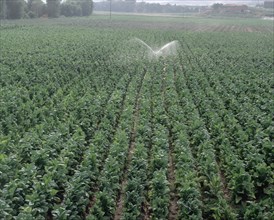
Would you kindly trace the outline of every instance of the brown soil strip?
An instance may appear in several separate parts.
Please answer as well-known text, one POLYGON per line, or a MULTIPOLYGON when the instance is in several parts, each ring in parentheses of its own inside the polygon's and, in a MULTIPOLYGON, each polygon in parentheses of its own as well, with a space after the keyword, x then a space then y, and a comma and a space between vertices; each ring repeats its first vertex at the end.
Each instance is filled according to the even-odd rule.
POLYGON ((136 111, 136 114, 134 114, 134 124, 131 132, 131 136, 130 141, 129 148, 125 165, 124 170, 122 177, 121 188, 119 193, 118 200, 114 217, 114 220, 118 220, 121 219, 123 211, 124 203, 125 191, 128 181, 128 171, 129 167, 135 147, 136 130, 136 126, 138 122, 138 117, 139 111, 136 111))
POLYGON ((151 216, 152 212, 151 207, 149 203, 150 202, 146 200, 142 205, 142 218, 140 219, 145 220, 150 220, 151 218, 151 216))
POLYGON ((175 174, 175 167, 174 160, 173 156, 174 146, 173 138, 171 129, 169 129, 169 151, 168 158, 169 162, 168 167, 168 179, 170 186, 170 195, 169 208, 169 212, 168 219, 171 220, 176 220, 177 218, 179 209, 178 204, 178 197, 175 182, 176 181, 175 174))
POLYGON ((219 169, 219 174, 221 182, 221 185, 225 200, 228 202, 228 205, 230 200, 231 202, 231 197, 232 199, 231 193, 228 188, 226 179, 224 173, 221 168, 219 163, 217 160, 217 162, 219 169))

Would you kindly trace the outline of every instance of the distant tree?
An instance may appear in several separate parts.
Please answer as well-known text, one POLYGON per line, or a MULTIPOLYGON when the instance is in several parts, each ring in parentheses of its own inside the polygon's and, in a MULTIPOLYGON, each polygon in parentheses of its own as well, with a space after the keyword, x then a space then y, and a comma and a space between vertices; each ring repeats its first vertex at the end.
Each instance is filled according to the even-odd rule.
POLYGON ((46 13, 46 6, 42 0, 28 0, 27 3, 27 14, 29 18, 33 18, 40 17, 46 13))
POLYGON ((67 0, 61 4, 61 14, 65 16, 90 16, 93 10, 93 1, 91 0, 67 0))
POLYGON ((0 0, 0 19, 4 19, 7 18, 7 9, 6 0, 0 0))
POLYGON ((270 8, 274 9, 274 1, 273 0, 271 1, 264 1, 264 8, 270 8))
POLYGON ((32 4, 34 0, 27 0, 27 7, 28 11, 31 11, 32 4))
POLYGON ((146 3, 145 2, 141 2, 137 4, 136 5, 136 12, 140 12, 138 13, 143 12, 145 11, 146 3))
POLYGON ((59 17, 60 11, 60 0, 47 0, 47 9, 48 17, 53 18, 59 17))
POLYGON ((128 12, 132 12, 135 11, 136 4, 136 0, 125 0, 125 4, 126 10, 124 11, 128 12))
POLYGON ((73 2, 65 2, 61 4, 61 15, 63 15, 67 17, 76 16, 82 16, 82 7, 80 5, 73 2))
POLYGON ((91 15, 91 14, 93 10, 93 1, 91 0, 81 0, 80 3, 82 10, 82 16, 87 16, 91 15))
POLYGON ((213 10, 217 10, 221 9, 224 5, 221 3, 216 3, 212 5, 213 10))
POLYGON ((7 16, 8 19, 19 19, 23 17, 24 13, 24 3, 26 3, 22 0, 6 0, 7 16))
POLYGON ((151 4, 147 4, 146 11, 146 12, 151 13, 162 13, 163 11, 163 6, 158 3, 153 3, 151 4))
POLYGON ((34 2, 32 8, 32 9, 37 15, 39 17, 44 16, 42 15, 46 14, 47 10, 46 4, 41 0, 34 0, 34 2))

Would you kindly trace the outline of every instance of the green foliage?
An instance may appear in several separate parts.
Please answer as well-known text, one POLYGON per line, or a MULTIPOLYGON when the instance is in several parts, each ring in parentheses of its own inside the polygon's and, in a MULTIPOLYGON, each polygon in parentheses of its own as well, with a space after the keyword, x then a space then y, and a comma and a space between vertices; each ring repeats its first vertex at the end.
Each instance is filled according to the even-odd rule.
POLYGON ((161 170, 154 172, 153 178, 151 184, 151 188, 152 188, 149 194, 150 195, 152 211, 153 212, 152 217, 154 219, 166 219, 168 215, 168 204, 169 200, 168 193, 169 193, 168 182, 166 178, 166 175, 164 170, 161 170))
POLYGON ((6 0, 0 0, 0 19, 4 19, 7 18, 7 7, 6 0))
POLYGON ((47 9, 48 17, 52 18, 56 18, 59 17, 60 11, 60 0, 47 0, 47 9))
MULTIPOLYGON (((24 9, 24 3, 26 3, 22 0, 13 0, 9 1, 5 1, 6 3, 6 10, 7 10, 6 14, 6 18, 9 19, 19 19, 23 17, 24 9)), ((3 0, 1 3, 1 7, 3 4, 3 11, 5 11, 5 5, 3 0)), ((6 12, 2 13, 5 14, 5 13, 6 12)))
POLYGON ((214 10, 218 10, 222 8, 224 5, 220 3, 216 3, 211 6, 214 10))
POLYGON ((28 0, 27 3, 27 14, 29 18, 35 18, 43 16, 46 12, 46 6, 42 0, 28 0))
POLYGON ((72 1, 68 0, 68 1, 62 3, 61 6, 60 10, 61 15, 63 15, 67 17, 76 16, 88 16, 92 14, 93 8, 93 1, 91 0, 84 0, 72 1))
POLYGON ((76 16, 81 16, 82 14, 82 9, 80 5, 78 4, 68 3, 70 2, 66 2, 61 4, 61 12, 60 10, 61 15, 63 15, 67 17, 76 16))
POLYGON ((80 3, 82 10, 82 14, 83 16, 87 16, 91 15, 91 14, 93 10, 93 1, 91 0, 82 0, 80 3))
MULTIPOLYGON (((171 214, 170 206, 176 206, 177 219, 271 219, 273 215, 273 135, 271 82, 273 73, 273 49, 272 33, 235 33, 181 31, 177 28, 183 20, 176 18, 175 29, 167 26, 168 18, 162 24, 160 18, 133 17, 113 16, 112 27, 102 15, 87 18, 41 19, 34 21, 5 21, 0 27, 0 70, 0 219, 112 219, 119 211, 122 219, 168 219, 171 214), (130 45, 132 36, 137 36, 156 46, 177 39, 181 43, 178 55, 157 60, 146 60, 146 51, 137 45, 130 45), (117 210, 120 201, 124 202, 121 209, 117 210), (165 32, 160 28, 169 28, 165 32)), ((267 30, 267 22, 264 28, 253 23, 258 30, 267 30)), ((35 1, 29 1, 29 9, 33 8, 35 1)))

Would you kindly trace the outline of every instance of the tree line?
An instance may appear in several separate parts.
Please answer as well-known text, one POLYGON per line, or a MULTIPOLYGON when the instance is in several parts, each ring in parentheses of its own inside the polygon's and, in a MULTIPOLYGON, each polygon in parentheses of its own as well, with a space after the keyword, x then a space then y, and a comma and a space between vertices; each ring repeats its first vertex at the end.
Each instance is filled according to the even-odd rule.
POLYGON ((42 0, 0 0, 0 19, 11 19, 32 18, 45 17, 56 18, 62 15, 67 17, 74 16, 88 16, 92 14, 93 8, 93 0, 68 0, 64 1, 58 0, 46 0, 45 4, 42 0))
POLYGON ((108 11, 110 10, 114 12, 127 12, 148 13, 188 13, 197 12, 205 10, 209 7, 207 6, 187 6, 168 4, 150 3, 142 2, 138 2, 135 0, 112 0, 111 4, 108 0, 104 0, 106 1, 99 2, 95 2, 94 5, 94 9, 97 11, 108 11))

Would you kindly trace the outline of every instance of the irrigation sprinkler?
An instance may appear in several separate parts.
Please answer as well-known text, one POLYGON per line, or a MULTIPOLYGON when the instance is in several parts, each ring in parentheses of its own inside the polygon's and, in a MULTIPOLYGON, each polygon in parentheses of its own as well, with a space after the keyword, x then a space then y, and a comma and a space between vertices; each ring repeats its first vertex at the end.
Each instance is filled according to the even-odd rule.
POLYGON ((154 50, 146 43, 145 42, 138 38, 133 38, 132 40, 139 43, 144 46, 147 50, 149 58, 156 59, 162 56, 162 57, 166 57, 171 55, 175 55, 179 46, 179 42, 177 41, 178 40, 172 41, 166 44, 159 49, 158 50, 154 50))

